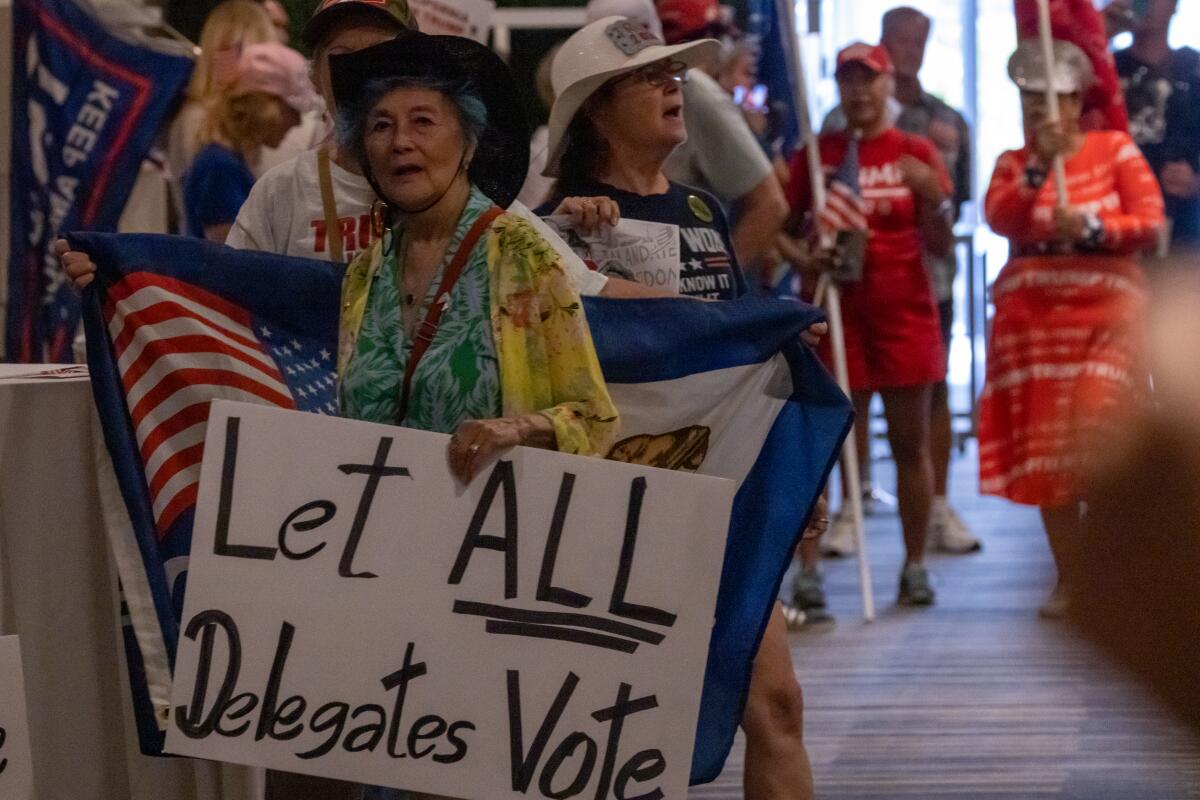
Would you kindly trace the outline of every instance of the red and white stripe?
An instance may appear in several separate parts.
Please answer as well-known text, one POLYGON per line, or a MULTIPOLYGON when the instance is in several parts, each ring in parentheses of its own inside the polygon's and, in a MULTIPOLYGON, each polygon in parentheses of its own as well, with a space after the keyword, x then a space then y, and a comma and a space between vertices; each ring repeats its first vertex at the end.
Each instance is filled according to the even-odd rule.
POLYGON ((865 206, 862 199, 848 186, 840 180, 834 180, 827 191, 825 206, 820 215, 820 222, 826 232, 833 233, 844 230, 851 231, 866 231, 868 226, 865 206))
POLYGON ((138 444, 159 536, 163 536, 180 514, 195 503, 208 413, 212 399, 229 399, 294 409, 294 400, 274 361, 268 356, 251 327, 249 313, 218 296, 165 276, 140 272, 125 277, 108 291, 105 310, 108 327, 138 444))

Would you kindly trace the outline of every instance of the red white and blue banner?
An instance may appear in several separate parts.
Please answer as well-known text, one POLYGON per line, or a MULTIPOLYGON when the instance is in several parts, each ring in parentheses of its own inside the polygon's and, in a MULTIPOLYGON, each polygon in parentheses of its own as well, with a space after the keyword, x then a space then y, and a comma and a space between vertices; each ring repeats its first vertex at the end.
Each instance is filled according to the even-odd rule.
POLYGON ((71 361, 71 343, 79 321, 79 304, 49 247, 61 230, 115 230, 142 162, 193 66, 189 58, 168 53, 179 49, 171 43, 158 51, 107 29, 83 0, 15 0, 13 5, 11 207, 11 236, 5 358, 19 362, 71 361))
POLYGON ((794 49, 794 40, 789 34, 788 28, 793 13, 784 5, 790 0, 753 0, 748 6, 748 33, 757 37, 760 44, 757 72, 758 79, 767 89, 767 97, 773 112, 778 115, 777 137, 782 140, 782 154, 786 159, 798 144, 802 134, 801 121, 794 99, 798 96, 795 83, 798 78, 797 60, 801 55, 794 49))
MULTIPOLYGON (((170 666, 177 646, 206 422, 212 399, 224 398, 320 413, 336 413, 335 362, 341 267, 324 262, 237 251, 191 238, 72 233, 72 247, 89 253, 98 265, 98 280, 84 294, 89 367, 102 425, 123 501, 117 513, 105 508, 130 620, 131 659, 144 750, 158 752, 169 711, 170 666)), ((743 713, 751 666, 786 567, 851 423, 850 404, 798 334, 822 316, 817 309, 797 302, 750 297, 731 302, 703 303, 688 299, 620 300, 585 298, 587 316, 607 384, 622 415, 621 434, 609 458, 734 479, 737 486, 705 676, 691 777, 695 783, 713 780, 720 772, 743 713)))

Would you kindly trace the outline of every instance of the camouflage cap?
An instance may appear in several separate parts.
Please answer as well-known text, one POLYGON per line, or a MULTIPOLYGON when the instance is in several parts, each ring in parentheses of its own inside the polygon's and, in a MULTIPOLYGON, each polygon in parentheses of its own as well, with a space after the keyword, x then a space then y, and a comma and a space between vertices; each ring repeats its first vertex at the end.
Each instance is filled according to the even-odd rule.
POLYGON ((370 16, 375 17, 382 25, 395 27, 397 32, 403 29, 418 30, 418 24, 406 0, 322 0, 304 28, 302 38, 305 45, 314 50, 331 29, 342 19, 353 14, 362 15, 364 19, 370 16))

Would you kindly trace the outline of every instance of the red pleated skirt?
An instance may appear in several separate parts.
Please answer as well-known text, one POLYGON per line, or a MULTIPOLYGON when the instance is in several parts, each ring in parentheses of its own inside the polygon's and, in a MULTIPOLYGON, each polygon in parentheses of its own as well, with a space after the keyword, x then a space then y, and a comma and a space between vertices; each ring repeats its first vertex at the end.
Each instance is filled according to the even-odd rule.
POLYGON ((1082 500, 1082 479, 1090 453, 1147 389, 1139 345, 1146 297, 1144 276, 1130 256, 1035 256, 1015 259, 1004 268, 993 289, 995 312, 988 352, 986 383, 979 410, 980 491, 1032 506, 1058 507, 1082 500))

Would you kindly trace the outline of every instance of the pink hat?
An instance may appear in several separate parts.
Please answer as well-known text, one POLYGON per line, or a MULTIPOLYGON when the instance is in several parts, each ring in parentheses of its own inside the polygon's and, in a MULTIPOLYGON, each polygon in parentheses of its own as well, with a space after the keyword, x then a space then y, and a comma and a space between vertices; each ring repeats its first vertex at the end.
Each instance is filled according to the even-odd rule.
POLYGON ((836 71, 840 72, 847 65, 853 63, 859 63, 880 74, 894 74, 894 67, 888 51, 882 45, 871 45, 861 42, 855 42, 846 47, 838 53, 836 71))
POLYGON ((261 92, 277 97, 301 114, 316 108, 318 101, 317 95, 309 75, 307 62, 300 53, 281 44, 273 43, 247 45, 243 48, 237 66, 237 77, 234 89, 235 94, 261 92))

